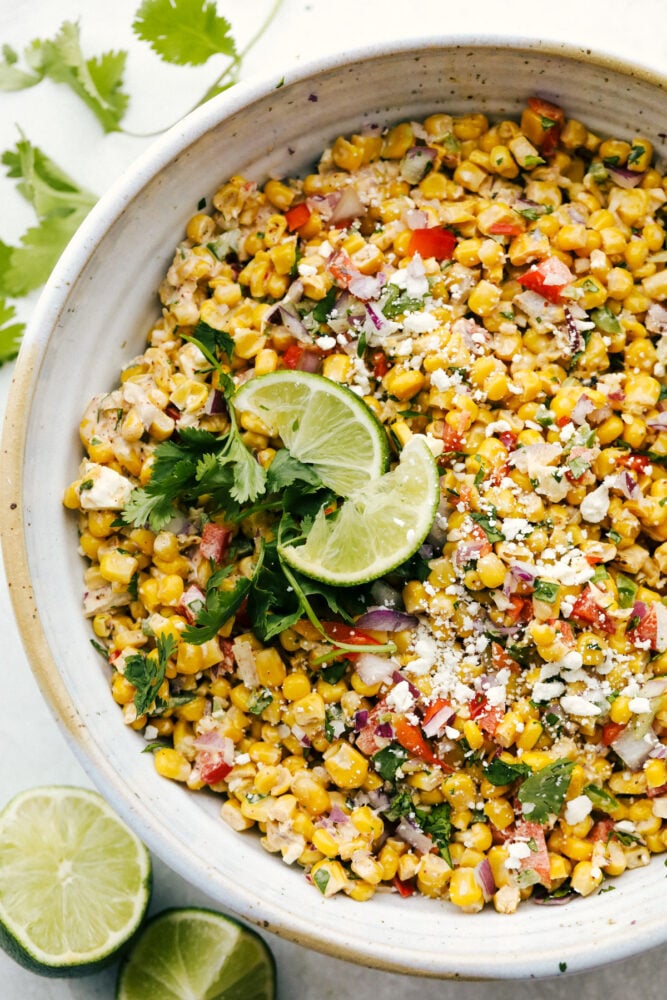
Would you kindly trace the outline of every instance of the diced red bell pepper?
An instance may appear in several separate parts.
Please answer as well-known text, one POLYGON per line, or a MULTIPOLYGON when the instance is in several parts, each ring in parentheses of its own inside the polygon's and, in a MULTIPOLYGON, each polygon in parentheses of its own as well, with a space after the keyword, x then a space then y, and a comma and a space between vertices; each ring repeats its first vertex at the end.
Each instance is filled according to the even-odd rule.
POLYGON ((399 893, 403 898, 407 898, 414 894, 415 890, 413 882, 401 880, 398 876, 395 876, 393 880, 393 884, 399 893))
POLYGON ((463 449, 464 440, 463 439, 463 434, 446 423, 442 437, 444 448, 444 453, 451 452, 461 452, 463 449))
POLYGON ((652 788, 648 787, 646 793, 648 798, 661 797, 667 795, 667 783, 660 786, 654 787, 652 788))
POLYGON ((353 279, 359 275, 358 270, 354 268, 352 261, 348 253, 344 250, 338 250, 329 257, 326 264, 327 269, 338 286, 341 288, 347 289, 353 279))
POLYGON ((547 620, 547 624, 554 628, 560 641, 570 649, 574 647, 575 643, 574 634, 571 625, 567 622, 557 618, 552 618, 547 620))
POLYGON ((341 622, 322 622, 322 626, 327 636, 331 639, 335 641, 353 645, 366 645, 370 646, 379 644, 378 640, 371 636, 366 632, 351 625, 341 622))
POLYGON ((552 153, 559 143, 565 117, 563 109, 539 97, 532 97, 528 99, 528 104, 532 111, 553 124, 549 124, 544 130, 542 140, 538 144, 542 153, 547 154, 552 153))
POLYGON ((387 742, 376 735, 376 730, 379 718, 388 711, 388 707, 384 699, 379 702, 370 710, 366 723, 355 737, 355 747, 362 753, 369 757, 379 751, 387 742))
POLYGON ((222 561, 228 553, 233 535, 232 529, 220 525, 214 522, 210 521, 204 525, 200 546, 200 552, 203 558, 208 559, 213 559, 216 564, 222 561))
POLYGON ((610 721, 603 725, 602 730, 601 741, 604 746, 610 746, 618 737, 625 728, 625 724, 612 722, 610 721))
POLYGON ((641 644, 644 649, 646 644, 649 644, 648 648, 653 651, 657 651, 658 629, 658 622, 656 609, 652 603, 648 608, 647 612, 644 616, 634 628, 627 631, 626 636, 633 645, 641 644))
POLYGON ((494 235, 503 235, 516 236, 521 235, 524 231, 524 226, 518 221, 504 220, 500 220, 489 225, 488 233, 494 235))
POLYGON ((288 209, 285 213, 285 217, 288 229, 294 231, 302 227, 309 219, 312 213, 305 202, 301 202, 288 209))
POLYGON ((200 750, 197 755, 196 760, 200 773, 202 781, 210 785, 215 784, 225 779, 232 769, 232 765, 227 763, 222 752, 213 750, 200 750))
POLYGON ((605 610, 598 605, 594 599, 590 586, 588 586, 578 597, 574 603, 570 617, 581 624, 594 626, 609 634, 613 634, 616 630, 616 623, 605 610))
POLYGON ((283 354, 282 361, 285 367, 293 370, 296 369, 304 353, 304 349, 301 345, 293 344, 288 347, 283 354))
POLYGON ((476 722, 480 729, 492 736, 495 735, 496 730, 500 721, 504 714, 503 708, 498 705, 490 705, 487 697, 483 692, 478 692, 469 703, 470 718, 476 722))
POLYGON ((619 464, 636 472, 643 474, 651 464, 651 459, 645 455, 626 453, 618 457, 619 464))
POLYGON ((429 764, 436 765, 450 772, 454 770, 450 765, 438 759, 423 736, 418 726, 411 723, 404 717, 397 717, 393 723, 394 732, 397 740, 408 752, 429 764))
POLYGON ((457 240, 456 235, 449 230, 438 227, 413 229, 408 245, 407 252, 409 256, 418 254, 423 258, 434 258, 438 260, 450 259, 453 255, 457 240))
POLYGON ((451 708, 451 702, 445 698, 439 698, 430 704, 421 721, 422 728, 426 727, 442 710, 451 708))
POLYGON ((499 440, 509 452, 515 449, 518 437, 517 432, 511 431, 505 431, 498 435, 499 440))
POLYGON ((377 350, 372 354, 373 372, 374 376, 377 380, 383 378, 389 370, 389 363, 383 350, 377 350))
POLYGON ((528 621, 532 619, 533 615, 533 608, 532 599, 514 595, 509 598, 511 607, 506 612, 511 622, 515 623, 518 621, 528 621))
POLYGON ((532 266, 522 275, 517 278, 518 282, 526 288, 536 292, 552 303, 560 303, 562 290, 574 280, 574 276, 566 265, 558 257, 549 257, 532 266))
POLYGON ((528 841, 531 852, 529 856, 521 859, 521 871, 531 869, 537 874, 539 882, 549 890, 551 886, 550 861, 546 843, 544 829, 542 825, 535 822, 521 821, 516 823, 513 840, 528 841))
POLYGON ((491 648, 492 664, 493 671, 498 671, 502 669, 507 669, 514 673, 519 673, 521 669, 517 661, 512 658, 500 644, 496 642, 492 642, 491 648))
POLYGON ((468 704, 470 718, 474 720, 485 710, 488 702, 487 696, 482 692, 477 692, 468 704))

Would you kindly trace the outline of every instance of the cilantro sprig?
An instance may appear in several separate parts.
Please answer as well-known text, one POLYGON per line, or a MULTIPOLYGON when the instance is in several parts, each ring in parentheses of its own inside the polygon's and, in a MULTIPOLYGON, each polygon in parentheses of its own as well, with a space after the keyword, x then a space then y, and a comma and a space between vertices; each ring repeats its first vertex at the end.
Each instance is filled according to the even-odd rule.
POLYGON ((126 659, 124 675, 129 682, 135 686, 136 690, 133 701, 138 717, 149 711, 156 701, 159 690, 165 678, 167 663, 176 650, 176 641, 172 635, 162 635, 157 638, 157 657, 153 657, 142 653, 133 654, 126 659))
POLYGON ((562 758, 537 771, 525 779, 517 792, 517 796, 522 805, 522 810, 525 817, 530 820, 539 823, 547 822, 550 814, 558 814, 561 808, 569 786, 575 762, 562 758))

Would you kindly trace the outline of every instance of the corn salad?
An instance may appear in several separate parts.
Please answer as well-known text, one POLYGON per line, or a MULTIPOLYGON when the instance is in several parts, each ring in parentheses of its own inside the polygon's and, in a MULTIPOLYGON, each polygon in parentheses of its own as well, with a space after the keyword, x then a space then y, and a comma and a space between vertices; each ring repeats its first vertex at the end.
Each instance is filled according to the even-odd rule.
MULTIPOLYGON (((531 98, 519 121, 441 114, 336 139, 311 174, 258 184, 235 175, 192 217, 158 294, 163 308, 144 353, 128 362, 114 391, 93 397, 80 426, 86 456, 63 501, 79 517, 80 549, 86 559, 84 609, 109 668, 111 692, 127 724, 149 740, 159 776, 221 795, 221 818, 236 831, 257 830, 263 847, 302 872, 325 897, 341 893, 361 902, 381 891, 424 894, 474 913, 490 902, 499 913, 513 913, 522 900, 594 894, 607 881, 667 850, 667 608, 662 598, 667 567, 667 282, 664 217, 667 186, 647 137, 603 138, 540 98, 531 98), (440 466, 442 500, 431 533, 415 558, 360 595, 367 612, 353 621, 312 599, 320 620, 302 615, 264 642, 243 601, 203 640, 190 641, 212 594, 218 602, 255 579, 261 544, 270 544, 277 520, 269 505, 226 510, 210 495, 181 497, 163 524, 123 516, 137 490, 148 487, 162 450, 194 429, 218 436, 230 433, 230 408, 220 402, 222 384, 280 370, 313 370, 352 389, 383 423, 395 458, 414 433, 426 435, 440 466)), ((283 444, 258 417, 240 413, 238 438, 263 470, 269 470, 283 444)))

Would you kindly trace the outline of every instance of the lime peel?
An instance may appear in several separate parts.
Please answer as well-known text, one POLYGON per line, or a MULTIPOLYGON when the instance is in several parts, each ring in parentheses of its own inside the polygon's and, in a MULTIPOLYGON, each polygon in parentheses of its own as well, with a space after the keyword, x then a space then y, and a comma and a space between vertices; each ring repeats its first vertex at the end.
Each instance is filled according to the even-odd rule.
POLYGON ((366 486, 354 492, 341 506, 334 517, 327 517, 323 511, 319 511, 303 545, 279 544, 278 553, 290 566, 307 576, 340 587, 357 585, 379 578, 407 560, 418 550, 431 529, 440 499, 439 472, 426 438, 415 434, 404 447, 398 465, 391 471, 370 481, 366 486))
POLYGON ((25 790, 8 803, 0 815, 0 943, 12 958, 32 971, 45 976, 74 976, 95 972, 110 963, 141 925, 150 899, 151 885, 151 861, 147 849, 97 792, 65 786, 50 786, 25 790))
POLYGON ((212 910, 191 907, 165 910, 148 922, 119 971, 116 1000, 182 1000, 204 996, 212 1000, 274 1000, 276 985, 275 961, 270 950, 262 938, 251 929, 231 918, 212 910))

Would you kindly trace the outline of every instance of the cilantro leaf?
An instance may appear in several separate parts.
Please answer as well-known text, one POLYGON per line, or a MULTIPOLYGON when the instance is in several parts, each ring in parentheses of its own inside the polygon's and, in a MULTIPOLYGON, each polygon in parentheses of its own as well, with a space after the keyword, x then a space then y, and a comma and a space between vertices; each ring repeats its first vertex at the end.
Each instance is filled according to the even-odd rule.
POLYGON ((392 781, 395 779, 397 771, 408 758, 408 753, 401 745, 395 744, 386 747, 373 755, 372 758, 373 767, 380 776, 386 780, 392 781))
POLYGON ((442 857, 453 867, 449 847, 452 835, 451 808, 448 802, 433 805, 429 811, 418 810, 418 817, 421 826, 425 833, 431 836, 442 857))
POLYGON ((235 43, 230 34, 231 26, 225 18, 218 15, 215 3, 198 0, 144 0, 137 12, 132 26, 134 31, 141 40, 148 42, 153 51, 166 62, 182 65, 202 65, 212 56, 220 53, 232 57, 236 56, 235 43))
POLYGON ((0 293, 12 297, 21 297, 45 282, 66 245, 97 199, 93 194, 81 188, 37 147, 23 136, 14 150, 5 151, 1 158, 9 177, 18 181, 17 187, 22 196, 31 203, 39 219, 39 225, 28 229, 22 238, 22 245, 14 248, 0 242, 0 293))
POLYGON ((57 36, 50 40, 34 40, 27 55, 33 69, 57 83, 66 84, 80 97, 93 113, 106 133, 120 130, 120 124, 130 99, 122 90, 123 76, 127 54, 123 51, 105 53, 100 56, 86 60, 81 48, 78 23, 64 21, 57 36))
POLYGON ((590 317, 597 327, 608 334, 618 334, 622 333, 622 327, 620 321, 607 305, 593 309, 590 314, 590 317))
POLYGON ((404 788, 394 796, 390 801, 389 807, 383 810, 384 814, 389 821, 394 821, 405 815, 414 814, 415 806, 410 791, 404 788))
POLYGON ((330 872, 323 868, 318 868, 313 876, 313 880, 320 891, 324 896, 330 878, 330 872))
POLYGON ((492 543, 504 541, 504 536, 499 530, 500 519, 495 511, 485 513, 477 512, 472 512, 470 516, 484 531, 489 542, 492 543))
POLYGON ((492 784, 497 786, 509 785, 518 778, 525 777, 533 773, 531 769, 528 765, 521 762, 513 763, 508 763, 496 757, 483 772, 483 776, 492 784))
POLYGON ((518 791, 517 796, 522 805, 523 812, 527 819, 540 823, 547 822, 550 813, 558 814, 562 805, 570 783, 574 762, 567 759, 562 758, 534 773, 523 782, 518 791))
POLYGON ((43 76, 38 73, 27 72, 17 67, 18 56, 14 49, 7 45, 2 46, 2 60, 0 64, 0 91, 17 91, 29 88, 41 82, 43 76))
POLYGON ((230 334, 225 331, 218 330, 212 327, 208 324, 200 320, 195 328, 192 339, 205 346, 211 354, 215 355, 216 350, 226 354, 228 359, 231 360, 234 349, 234 341, 230 334))
POLYGON ((133 700, 138 716, 145 714, 154 703, 158 692, 164 680, 168 660, 176 650, 176 642, 172 635, 158 636, 157 643, 157 658, 150 657, 144 654, 139 653, 129 656, 126 661, 124 675, 129 682, 135 686, 136 690, 133 700))
POLYGON ((234 425, 226 439, 224 449, 213 455, 206 455, 200 460, 196 471, 199 493, 212 493, 215 501, 224 506, 226 493, 239 503, 254 500, 265 491, 266 472, 249 449, 243 443, 234 425), (216 493, 223 495, 216 498, 216 493))
MULTIPOLYGON (((252 585, 252 579, 242 576, 236 582, 232 590, 222 590, 216 585, 207 587, 204 605, 197 612, 194 625, 188 625, 183 632, 183 641, 198 645, 213 639, 228 620, 237 613, 243 602, 247 597, 252 585)), ((255 577, 261 568, 263 556, 262 552, 255 568, 255 577)))
POLYGON ((266 487, 269 493, 278 492, 298 482, 317 488, 322 488, 321 480, 312 467, 291 456, 287 449, 279 449, 269 468, 267 476, 266 487))
POLYGON ((539 578, 535 578, 533 596, 537 599, 550 604, 554 603, 561 587, 555 582, 539 578))
MULTIPOLYGON (((11 322, 15 316, 15 310, 13 306, 7 303, 5 299, 0 296, 0 365, 16 356, 24 329, 24 324, 17 322, 11 322)), ((2 253, 0 244, 0 273, 2 270, 2 253)))

